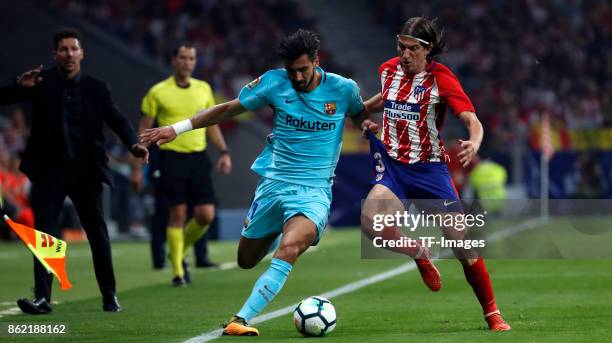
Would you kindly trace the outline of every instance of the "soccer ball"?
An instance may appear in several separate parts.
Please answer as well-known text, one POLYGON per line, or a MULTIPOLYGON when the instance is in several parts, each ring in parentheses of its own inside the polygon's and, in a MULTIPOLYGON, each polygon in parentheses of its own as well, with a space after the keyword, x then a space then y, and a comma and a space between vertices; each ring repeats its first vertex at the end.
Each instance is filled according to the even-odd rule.
POLYGON ((314 336, 319 337, 324 336, 332 332, 336 326, 336 314, 334 306, 332 305, 330 301, 322 297, 312 296, 301 301, 294 311, 294 323, 298 331, 305 336, 314 336))

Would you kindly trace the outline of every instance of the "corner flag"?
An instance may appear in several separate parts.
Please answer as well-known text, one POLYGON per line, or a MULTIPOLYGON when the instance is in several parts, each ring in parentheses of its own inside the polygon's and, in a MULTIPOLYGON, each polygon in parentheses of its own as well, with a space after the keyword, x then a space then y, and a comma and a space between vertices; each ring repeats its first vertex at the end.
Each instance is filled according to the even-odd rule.
POLYGON ((62 290, 70 289, 72 286, 67 276, 66 269, 66 255, 67 245, 65 241, 56 238, 50 235, 13 221, 5 214, 4 219, 7 224, 18 236, 40 262, 45 267, 49 273, 53 273, 59 281, 62 290))

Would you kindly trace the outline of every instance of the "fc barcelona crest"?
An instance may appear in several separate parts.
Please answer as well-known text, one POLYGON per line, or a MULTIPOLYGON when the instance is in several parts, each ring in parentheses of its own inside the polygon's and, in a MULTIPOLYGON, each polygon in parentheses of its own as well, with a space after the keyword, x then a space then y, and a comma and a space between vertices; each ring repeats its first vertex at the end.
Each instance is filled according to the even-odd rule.
POLYGON ((324 104, 324 110, 326 114, 331 115, 335 114, 336 112, 336 103, 334 102, 329 102, 324 104))

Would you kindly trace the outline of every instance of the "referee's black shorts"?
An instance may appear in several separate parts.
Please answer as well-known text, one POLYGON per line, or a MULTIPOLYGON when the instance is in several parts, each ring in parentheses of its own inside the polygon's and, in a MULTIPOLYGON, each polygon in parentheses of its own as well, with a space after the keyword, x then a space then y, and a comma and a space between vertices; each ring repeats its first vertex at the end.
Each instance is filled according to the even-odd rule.
POLYGON ((172 151, 160 149, 160 163, 159 168, 160 172, 159 185, 162 192, 171 206, 182 204, 187 204, 191 206, 206 204, 216 204, 217 199, 212 184, 212 164, 206 152, 180 153, 172 151))

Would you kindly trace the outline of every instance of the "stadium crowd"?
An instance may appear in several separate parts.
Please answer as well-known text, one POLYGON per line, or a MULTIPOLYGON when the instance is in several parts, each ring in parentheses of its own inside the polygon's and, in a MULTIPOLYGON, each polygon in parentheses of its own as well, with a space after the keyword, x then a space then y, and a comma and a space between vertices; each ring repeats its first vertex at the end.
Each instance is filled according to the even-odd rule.
MULTIPOLYGON (((535 135, 541 112, 550 112, 553 129, 560 136, 560 149, 572 149, 569 131, 594 129, 603 126, 612 126, 610 35, 612 28, 612 12, 608 3, 600 0, 586 1, 549 0, 545 1, 480 1, 467 4, 457 1, 455 6, 439 1, 413 3, 399 0, 371 1, 373 19, 377 24, 386 26, 394 33, 406 18, 415 15, 437 17, 447 29, 449 51, 441 60, 457 73, 471 97, 488 132, 487 147, 497 151, 507 151, 511 145, 535 135)), ((53 0, 54 7, 86 19, 107 30, 136 49, 167 65, 170 51, 177 41, 188 40, 197 44, 199 63, 195 76, 204 78, 221 94, 231 97, 246 83, 276 63, 276 43, 281 36, 300 27, 314 29, 317 23, 303 14, 302 3, 294 1, 270 0, 197 1, 193 0, 136 1, 102 0, 91 1, 69 0, 53 0)), ((335 64, 329 50, 321 52, 323 63, 328 70, 351 74, 335 64)))
MULTIPOLYGON (((194 44, 198 52, 198 66, 193 76, 208 81, 215 91, 229 98, 234 97, 244 85, 273 66, 279 63, 276 53, 277 43, 283 36, 300 28, 313 29, 316 25, 316 21, 303 15, 301 4, 295 1, 277 0, 234 0, 230 1, 212 0, 205 1, 189 0, 166 0, 162 1, 140 0, 131 1, 111 0, 82 1, 78 0, 53 0, 51 6, 88 20, 110 32, 133 48, 155 59, 164 65, 169 65, 171 51, 179 41, 188 41, 194 44)), ((327 70, 346 73, 334 61, 328 50, 323 47, 320 56, 327 70)))
MULTIPOLYGON (((538 139, 533 133, 543 112, 550 112, 552 129, 559 133, 560 148, 572 149, 570 130, 588 130, 612 126, 612 59, 611 52, 612 12, 610 4, 604 0, 482 1, 467 3, 456 0, 450 1, 410 2, 399 0, 371 0, 372 20, 394 34, 406 18, 416 15, 437 17, 448 32, 448 52, 440 59, 457 74, 470 96, 485 127, 487 150, 505 152, 516 143, 529 141, 537 149, 538 139)), ((206 0, 121 1, 117 0, 52 0, 49 5, 70 15, 85 19, 111 33, 134 49, 168 66, 170 51, 179 41, 192 41, 198 49, 198 66, 194 76, 207 80, 219 94, 234 97, 243 85, 277 63, 276 44, 282 36, 300 27, 316 29, 316 21, 303 15, 302 2, 278 0, 206 0)), ((18 171, 19 153, 23 150, 28 133, 24 112, 18 107, 4 109, 0 119, 0 179, 6 208, 13 209, 12 216, 26 223, 33 220, 27 203, 28 179, 18 171)), ((118 185, 112 203, 120 217, 115 218, 123 232, 130 223, 144 221, 146 208, 130 191, 128 153, 118 145, 109 148, 111 163, 118 185), (132 219, 121 215, 121 207, 140 208, 132 219)), ((332 54, 324 49, 320 55, 326 69, 347 75, 351 72, 343 69, 334 63, 332 54)))
POLYGON ((572 142, 567 140, 568 130, 589 130, 612 125, 612 58, 611 54, 612 8, 609 2, 598 0, 581 1, 565 0, 477 1, 473 2, 449 1, 408 2, 400 0, 371 0, 375 21, 395 32, 406 18, 415 15, 437 17, 448 32, 448 53, 441 58, 458 76, 470 96, 487 131, 487 141, 494 150, 506 150, 520 140, 524 141, 529 132, 540 120, 540 113, 547 111, 551 116, 551 124, 561 137, 561 148, 572 148, 572 142))
MULTIPOLYGON (((27 177, 19 171, 20 155, 24 148, 29 133, 24 112, 20 107, 9 107, 0 114, 0 185, 2 201, 0 205, 4 211, 17 221, 27 225, 34 225, 34 219, 33 213, 30 207, 28 198, 30 187, 30 183, 27 177)), ((9 239, 8 231, 2 227, 1 234, 2 238, 9 239)))

